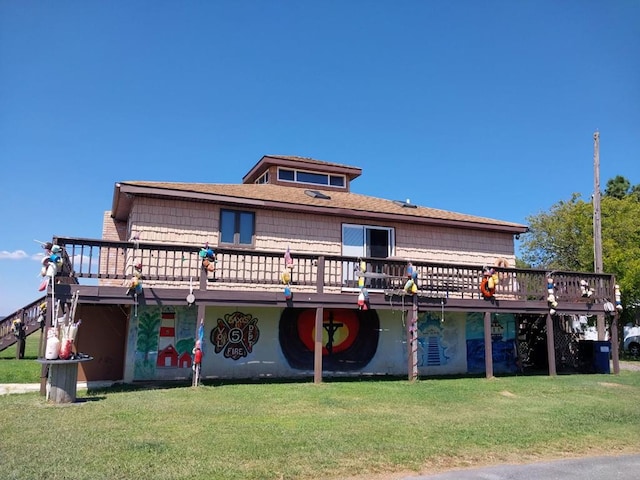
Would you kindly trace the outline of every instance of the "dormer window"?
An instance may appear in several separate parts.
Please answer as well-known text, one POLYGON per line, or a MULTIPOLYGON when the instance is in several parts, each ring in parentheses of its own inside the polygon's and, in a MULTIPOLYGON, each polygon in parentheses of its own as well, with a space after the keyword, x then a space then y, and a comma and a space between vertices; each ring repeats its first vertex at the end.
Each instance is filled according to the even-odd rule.
POLYGON ((316 185, 330 186, 342 188, 345 188, 346 183, 346 179, 344 175, 338 175, 313 172, 295 169, 278 168, 278 180, 285 182, 292 182, 316 185))
POLYGON ((265 184, 269 183, 269 171, 267 171, 259 177, 255 182, 257 184, 265 184))

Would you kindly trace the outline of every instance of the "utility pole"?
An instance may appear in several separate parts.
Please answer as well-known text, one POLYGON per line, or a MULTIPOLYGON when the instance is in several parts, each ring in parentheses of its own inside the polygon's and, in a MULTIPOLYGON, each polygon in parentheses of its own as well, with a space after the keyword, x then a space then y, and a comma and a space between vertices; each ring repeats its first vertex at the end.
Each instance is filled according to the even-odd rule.
MULTIPOLYGON (((594 142, 594 184, 593 207, 594 259, 594 273, 603 273, 602 247, 601 224, 601 202, 599 165, 600 161, 599 156, 599 132, 597 131, 593 134, 594 142)), ((605 340, 605 323, 604 315, 601 314, 596 316, 596 327, 599 342, 605 340)))
POLYGON ((594 142, 594 187, 593 206, 594 252, 594 273, 603 273, 602 246, 601 217, 601 196, 600 192, 599 153, 599 132, 597 131, 593 134, 594 142))

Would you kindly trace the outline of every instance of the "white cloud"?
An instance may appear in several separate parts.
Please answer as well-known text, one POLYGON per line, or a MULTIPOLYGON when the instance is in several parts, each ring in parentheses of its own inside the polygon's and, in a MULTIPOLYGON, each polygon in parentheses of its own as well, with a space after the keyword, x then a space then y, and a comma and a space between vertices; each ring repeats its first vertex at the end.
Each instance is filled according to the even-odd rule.
POLYGON ((27 253, 25 251, 21 250, 16 250, 12 252, 6 251, 2 250, 4 251, 0 251, 0 260, 21 260, 29 257, 27 253))
POLYGON ((93 272, 97 272, 98 262, 97 258, 90 258, 87 256, 76 254, 72 260, 77 269, 81 267, 84 272, 88 271, 89 266, 93 272))

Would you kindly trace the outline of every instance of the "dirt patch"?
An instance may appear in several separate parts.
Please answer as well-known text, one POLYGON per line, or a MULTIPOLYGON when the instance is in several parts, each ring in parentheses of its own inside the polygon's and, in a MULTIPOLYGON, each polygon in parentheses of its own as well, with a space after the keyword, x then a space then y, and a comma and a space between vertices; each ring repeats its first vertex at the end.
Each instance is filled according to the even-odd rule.
POLYGON ((500 395, 510 398, 515 398, 516 396, 516 395, 508 391, 502 391, 501 390, 500 395))
POLYGON ((599 382, 598 384, 605 387, 616 388, 632 388, 629 386, 616 383, 608 382, 599 382))
POLYGON ((640 362, 634 361, 620 361, 619 364, 621 370, 638 371, 640 371, 640 362))

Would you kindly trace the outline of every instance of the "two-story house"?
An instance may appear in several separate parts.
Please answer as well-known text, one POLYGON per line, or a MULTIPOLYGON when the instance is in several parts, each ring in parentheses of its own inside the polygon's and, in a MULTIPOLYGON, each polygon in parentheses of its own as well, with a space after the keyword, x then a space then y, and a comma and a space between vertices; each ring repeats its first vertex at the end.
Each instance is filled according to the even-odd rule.
POLYGON ((350 184, 362 174, 361 168, 298 157, 266 155, 252 167, 239 184, 226 184, 125 181, 115 184, 112 209, 105 213, 102 240, 55 238, 54 242, 63 247, 66 264, 48 290, 49 301, 67 301, 78 291, 77 317, 83 319, 76 341, 78 350, 91 354, 95 359, 82 365, 80 377, 89 380, 177 380, 191 377, 192 352, 196 344, 202 347, 202 379, 283 378, 382 375, 415 377, 436 375, 517 372, 533 362, 554 374, 579 339, 572 327, 578 316, 601 314, 614 295, 614 279, 609 275, 515 269, 514 238, 528 230, 524 225, 419 206, 406 199, 390 200, 353 193, 350 184), (534 359, 542 348, 542 359, 534 359))

